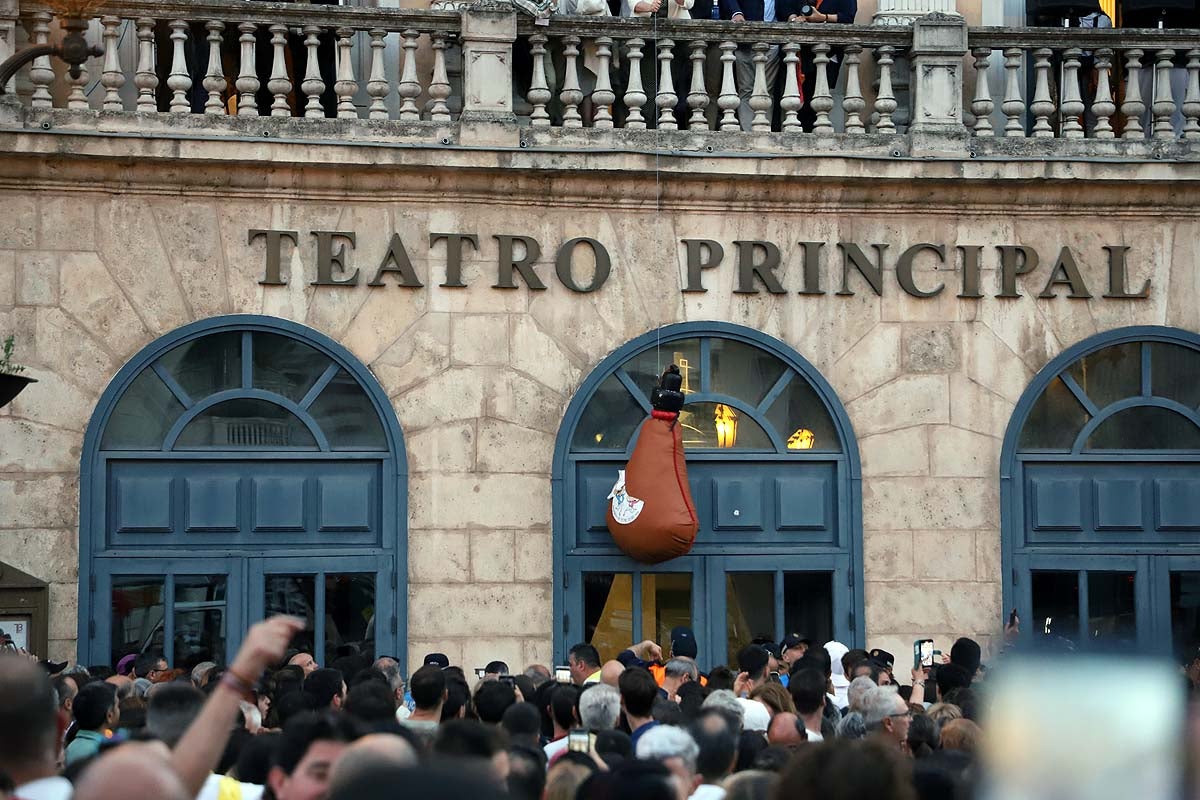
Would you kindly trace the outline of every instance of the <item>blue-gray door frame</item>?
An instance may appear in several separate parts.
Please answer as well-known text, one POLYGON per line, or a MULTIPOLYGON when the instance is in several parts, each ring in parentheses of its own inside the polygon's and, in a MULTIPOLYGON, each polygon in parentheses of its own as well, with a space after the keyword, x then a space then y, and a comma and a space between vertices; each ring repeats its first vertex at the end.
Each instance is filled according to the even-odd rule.
MULTIPOLYGON (((82 663, 107 663, 110 654, 99 643, 110 644, 98 636, 108 605, 99 593, 97 574, 149 574, 158 559, 168 558, 167 566, 189 561, 184 574, 195 574, 208 557, 219 572, 226 560, 266 556, 298 556, 320 565, 323 558, 343 556, 377 556, 381 566, 379 584, 391 588, 391 619, 377 611, 376 643, 405 662, 407 641, 407 458, 402 431, 386 393, 366 366, 344 347, 318 331, 287 320, 259 315, 230 315, 194 322, 154 340, 121 368, 100 397, 87 429, 81 454, 80 483, 79 595, 77 659, 82 663), (387 437, 387 451, 370 453, 325 453, 284 451, 280 453, 192 451, 175 453, 167 451, 104 453, 99 445, 111 412, 135 378, 165 353, 183 342, 226 331, 258 331, 294 337, 324 354, 355 378, 372 403, 387 437), (352 545, 344 548, 284 547, 267 551, 177 549, 148 551, 105 549, 107 460, 130 457, 169 459, 295 459, 299 458, 372 459, 383 463, 381 539, 378 547, 352 545), (93 566, 103 559, 102 571, 93 566)), ((238 568, 237 585, 229 584, 230 598, 237 588, 243 603, 250 603, 247 569, 238 568)), ((237 637, 253 619, 239 619, 237 637)))
MULTIPOLYGON (((1130 565, 1137 571, 1138 633, 1139 643, 1163 654, 1171 649, 1169 587, 1161 581, 1177 563, 1200 563, 1200 542, 1173 541, 1162 544, 1134 543, 1094 545, 1029 545, 1026 541, 1027 500, 1024 487, 1027 464, 1131 463, 1133 467, 1156 463, 1194 465, 1200 475, 1200 452, 1122 451, 1083 452, 1086 436, 1100 424, 1094 418, 1077 438, 1071 453, 1018 453, 1019 440, 1032 408, 1054 379, 1085 355, 1120 343, 1155 342, 1180 345, 1200 350, 1200 335, 1185 330, 1161 326, 1135 326, 1096 334, 1063 351, 1039 372, 1019 399, 1006 431, 1000 462, 1003 609, 1005 618, 1009 609, 1016 608, 1024 621, 1031 619, 1029 570, 1062 563, 1080 571, 1124 569, 1130 565)), ((1109 406, 1105 418, 1130 405, 1126 401, 1109 406)), ((1082 613, 1086 611, 1085 582, 1080 583, 1082 613)), ((1031 626, 1023 626, 1022 636, 1032 638, 1031 626)), ((1146 396, 1146 405, 1163 405, 1146 396)), ((1143 384, 1149 380, 1143 367, 1143 384)))
MULTIPOLYGON (((795 571, 805 571, 805 558, 844 555, 847 562, 844 585, 846 594, 839 600, 836 580, 834 606, 848 609, 844 624, 835 618, 835 630, 845 631, 848 647, 862 646, 865 641, 864 602, 862 572, 862 527, 861 468, 856 440, 850 420, 832 387, 806 359, 785 343, 753 329, 724 322, 692 322, 669 325, 640 336, 614 351, 592 370, 569 403, 557 436, 552 472, 554 585, 553 589, 554 627, 554 654, 559 663, 565 663, 567 649, 582 638, 583 625, 579 597, 570 597, 580 584, 569 582, 582 571, 594 571, 592 561, 600 558, 616 572, 661 571, 668 566, 646 567, 621 554, 616 548, 567 548, 576 538, 574 527, 578 518, 574 486, 576 463, 592 459, 626 460, 635 443, 631 441, 625 453, 572 455, 571 439, 586 406, 601 383, 629 359, 643 351, 681 339, 712 336, 738 340, 772 353, 807 380, 824 402, 837 430, 842 450, 836 454, 818 452, 789 455, 780 462, 835 461, 839 467, 836 488, 838 522, 838 546, 786 546, 756 550, 743 547, 698 549, 684 559, 723 555, 769 555, 780 563, 796 563, 795 571)), ((698 453, 688 459, 754 462, 775 458, 779 454, 741 453, 728 454, 698 453)), ((716 624, 710 618, 712 585, 703 588, 709 608, 695 608, 705 614, 705 625, 711 628, 716 624)), ((702 662, 706 652, 713 654, 710 643, 700 643, 702 662)), ((705 566, 684 569, 705 578, 705 566)))

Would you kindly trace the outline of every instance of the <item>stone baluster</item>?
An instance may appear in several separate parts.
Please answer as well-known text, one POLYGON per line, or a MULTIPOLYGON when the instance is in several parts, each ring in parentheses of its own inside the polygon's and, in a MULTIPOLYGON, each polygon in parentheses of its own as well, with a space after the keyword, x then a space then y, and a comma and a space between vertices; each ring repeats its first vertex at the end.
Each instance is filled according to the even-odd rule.
POLYGON ((613 129, 612 105, 615 101, 616 95, 612 90, 609 65, 611 61, 613 41, 611 37, 603 36, 595 38, 598 73, 592 96, 593 110, 593 126, 598 129, 613 129))
POLYGON ((101 82, 105 89, 103 109, 107 111, 124 111, 124 104, 120 96, 120 90, 127 80, 121 68, 119 56, 119 27, 122 20, 116 16, 102 16, 101 21, 103 32, 102 38, 104 54, 101 82))
POLYGON ((720 131, 740 131, 740 125, 736 115, 736 111, 740 103, 740 98, 737 92, 734 73, 735 52, 737 48, 737 43, 730 41, 725 41, 720 43, 722 68, 722 79, 720 93, 718 99, 718 107, 722 113, 719 127, 720 131))
MULTIPOLYGON (((642 81, 641 64, 644 57, 643 48, 646 41, 637 37, 626 42, 628 50, 626 58, 629 63, 629 77, 624 100, 628 113, 625 123, 625 129, 642 130, 646 129, 646 123, 642 109, 648 98, 642 81)), ((549 120, 542 124, 549 125, 549 120)))
POLYGON ((448 36, 446 32, 439 31, 431 34, 431 43, 434 55, 434 64, 429 88, 430 102, 429 111, 431 120, 436 123, 447 124, 451 123, 451 116, 447 102, 451 92, 451 87, 447 73, 445 54, 448 36))
POLYGON ((85 110, 89 108, 88 98, 84 90, 89 81, 90 77, 86 61, 79 66, 79 72, 77 76, 66 75, 66 80, 70 88, 67 103, 67 108, 73 110, 85 110))
POLYGON ((291 116, 291 112, 287 98, 292 89, 292 83, 288 76, 285 53, 286 39, 288 28, 285 24, 275 24, 270 26, 271 40, 273 51, 272 71, 267 86, 273 97, 270 116, 281 117, 291 116))
POLYGON ((221 57, 221 50, 224 27, 224 23, 217 21, 208 21, 206 26, 209 49, 206 72, 201 84, 208 94, 205 106, 205 113, 212 115, 225 115, 225 108, 222 96, 227 87, 221 57))
POLYGON ((875 104, 875 111, 878 116, 875 126, 875 133, 894 134, 896 129, 893 117, 898 105, 894 94, 892 82, 892 73, 895 47, 888 45, 878 47, 875 54, 879 78, 879 84, 875 104))
POLYGON ((1001 108, 1007 119, 1005 127, 1005 138, 1024 138, 1025 134, 1022 118, 1025 112, 1025 105, 1021 90, 1020 74, 1024 53, 1022 49, 1018 47, 1004 49, 1006 82, 1005 94, 1001 108))
POLYGON ((1145 111, 1145 104, 1141 96, 1140 81, 1142 67, 1141 60, 1144 52, 1140 49, 1133 49, 1126 51, 1126 66, 1125 99, 1121 105, 1121 112, 1125 117, 1125 125, 1122 138, 1127 139, 1144 139, 1144 132, 1142 124, 1142 116, 1145 111))
POLYGON ((1082 116, 1085 110, 1085 105, 1080 94, 1079 80, 1080 62, 1082 50, 1078 48, 1068 48, 1064 53, 1063 59, 1060 113, 1062 119, 1061 130, 1063 138, 1082 138, 1086 135, 1082 122, 1082 116))
POLYGON ((866 130, 861 115, 866 106, 862 94, 860 82, 859 66, 861 61, 862 45, 849 45, 845 48, 843 69, 846 73, 846 87, 843 102, 843 108, 845 115, 845 121, 844 132, 848 134, 864 134, 866 130))
POLYGON ((352 28, 341 27, 336 30, 337 39, 337 59, 336 80, 334 86, 335 94, 337 98, 337 118, 358 119, 358 112, 353 99, 359 88, 355 77, 352 53, 352 39, 354 32, 352 28))
POLYGON ((138 90, 136 105, 137 112, 154 112, 158 110, 156 94, 159 80, 155 67, 154 34, 154 20, 147 18, 138 18, 135 23, 137 32, 138 52, 137 66, 134 78, 134 83, 138 90))
MULTIPOLYGON (((39 56, 32 61, 30 72, 30 79, 34 88, 31 99, 31 105, 35 108, 53 108, 53 97, 49 88, 54 80, 55 74, 49 56, 39 56)), ((38 11, 33 13, 32 42, 35 46, 48 44, 49 38, 49 28, 52 17, 51 11, 38 11)))
POLYGON ((975 117, 974 133, 976 137, 991 137, 995 135, 990 117, 994 109, 994 103, 991 94, 988 79, 988 69, 991 53, 991 49, 987 47, 978 47, 971 50, 975 58, 974 64, 976 79, 975 92, 971 107, 972 113, 975 117))
POLYGON ((238 94, 237 115, 242 116, 258 116, 259 112, 256 95, 262 85, 256 71, 255 32, 257 27, 255 23, 245 22, 239 24, 240 63, 238 76, 235 83, 238 94))
POLYGON ((368 115, 371 120, 387 120, 389 115, 385 100, 389 91, 389 85, 386 77, 384 61, 387 31, 382 29, 374 28, 369 30, 371 57, 370 73, 366 86, 368 96, 371 98, 368 115))
POLYGON ((771 46, 764 42, 758 42, 753 45, 754 80, 749 105, 753 113, 751 128, 752 132, 770 132, 771 124, 770 114, 771 108, 771 97, 766 81, 765 66, 771 46))
POLYGON ((304 42, 306 50, 306 68, 301 87, 307 98, 303 115, 307 118, 324 118, 325 114, 321 101, 321 96, 325 89, 325 83, 321 75, 318 56, 320 25, 308 24, 301 29, 305 37, 304 42))
POLYGON ((673 59, 673 53, 674 41, 668 38, 660 40, 658 44, 659 71, 660 77, 658 91, 656 97, 656 104, 659 110, 658 121, 658 127, 662 130, 678 130, 678 126, 674 112, 678 97, 674 90, 671 66, 673 59))
POLYGON ((1172 122, 1172 117, 1175 111, 1175 105, 1171 83, 1171 73, 1172 63, 1175 53, 1174 49, 1161 49, 1157 53, 1155 89, 1152 103, 1153 123, 1153 139, 1168 140, 1175 138, 1172 122))
MULTIPOLYGON (((548 84, 545 65, 548 37, 543 33, 538 33, 529 37, 533 66, 530 89, 526 98, 532 107, 530 118, 532 127, 550 127, 551 120, 546 108, 553 96, 548 84)), ((640 40, 633 40, 638 42, 640 59, 640 40)), ((628 92, 625 99, 629 101, 628 92)), ((632 109, 630 113, 631 119, 633 115, 632 109)), ((631 41, 630 48, 634 47, 631 41)), ((638 112, 640 118, 640 108, 638 112)))
POLYGON ((181 20, 173 20, 168 24, 171 31, 170 37, 173 47, 171 68, 167 81, 167 85, 172 91, 172 97, 169 108, 172 113, 188 113, 190 109, 190 103, 187 96, 192 87, 192 81, 187 64, 184 46, 187 39, 188 22, 181 20))
POLYGON ((1183 131, 1183 139, 1192 140, 1200 139, 1200 49, 1192 49, 1187 52, 1188 61, 1187 65, 1188 81, 1185 96, 1182 107, 1185 119, 1183 131))
POLYGON ((1055 105, 1050 93, 1049 82, 1050 61, 1053 51, 1049 48, 1038 48, 1034 53, 1035 85, 1033 102, 1029 106, 1034 115, 1034 122, 1032 133, 1034 138, 1054 138, 1054 131, 1048 120, 1055 110, 1055 105))
POLYGON ((417 78, 416 63, 420 32, 413 29, 406 29, 401 33, 403 60, 398 90, 401 101, 399 112, 399 120, 403 122, 419 121, 420 117, 420 112, 414 100, 421 94, 421 87, 417 78))
POLYGON ((563 40, 564 48, 564 64, 565 74, 560 99, 564 107, 563 118, 563 128, 577 128, 582 127, 582 118, 579 111, 579 106, 584 96, 579 84, 577 59, 579 52, 580 36, 564 36, 563 40))
POLYGON ((784 133, 798 133, 803 131, 798 115, 802 105, 799 90, 798 72, 800 59, 799 55, 800 45, 796 42, 786 42, 782 48, 783 52, 784 88, 780 103, 783 114, 781 127, 784 133))
POLYGON ((829 62, 830 45, 822 42, 814 45, 814 62, 816 73, 815 83, 811 105, 816 115, 813 132, 821 136, 830 136, 834 134, 834 128, 829 113, 832 109, 834 104, 829 83, 827 66, 829 62))
POLYGON ((705 69, 707 50, 707 42, 702 40, 691 41, 691 80, 690 87, 686 100, 691 111, 688 123, 688 130, 707 130, 708 126, 706 111, 709 101, 709 97, 705 84, 705 69))
POLYGON ((1095 52, 1095 66, 1097 74, 1097 83, 1095 97, 1091 108, 1096 118, 1093 134, 1096 139, 1113 139, 1115 135, 1111 123, 1111 118, 1116 111, 1116 106, 1113 100, 1110 81, 1110 76, 1114 52, 1109 48, 1101 48, 1095 52))

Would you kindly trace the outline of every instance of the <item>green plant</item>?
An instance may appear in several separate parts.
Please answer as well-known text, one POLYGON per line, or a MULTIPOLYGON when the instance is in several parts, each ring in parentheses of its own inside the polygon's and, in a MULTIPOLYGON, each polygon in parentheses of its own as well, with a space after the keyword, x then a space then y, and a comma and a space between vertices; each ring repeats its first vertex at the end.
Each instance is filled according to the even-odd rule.
POLYGON ((14 350, 14 337, 10 335, 4 340, 2 348, 0 351, 0 374, 5 374, 16 375, 24 372, 24 367, 13 362, 12 357, 14 350))

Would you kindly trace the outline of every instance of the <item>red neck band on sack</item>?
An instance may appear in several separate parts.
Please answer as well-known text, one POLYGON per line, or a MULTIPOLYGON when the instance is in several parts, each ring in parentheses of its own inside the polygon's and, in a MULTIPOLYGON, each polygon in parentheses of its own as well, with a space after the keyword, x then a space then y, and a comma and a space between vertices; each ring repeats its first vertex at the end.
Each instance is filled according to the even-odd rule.
POLYGON ((671 421, 677 420, 678 412, 666 411, 655 409, 651 410, 651 416, 656 419, 671 421))

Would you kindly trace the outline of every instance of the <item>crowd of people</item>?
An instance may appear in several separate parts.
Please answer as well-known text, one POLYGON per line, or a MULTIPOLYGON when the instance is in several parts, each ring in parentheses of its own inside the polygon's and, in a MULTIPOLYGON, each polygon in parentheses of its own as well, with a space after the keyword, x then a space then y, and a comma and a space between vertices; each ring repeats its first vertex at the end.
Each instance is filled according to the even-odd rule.
POLYGON ((747 800, 870 797, 874 800, 972 797, 976 785, 980 703, 974 685, 986 675, 978 643, 960 638, 942 664, 912 669, 910 685, 897 686, 895 658, 883 650, 850 649, 835 641, 819 645, 792 634, 779 643, 757 640, 738 650, 735 663, 701 670, 693 631, 676 627, 665 644, 643 641, 607 661, 588 643, 574 645, 563 668, 536 664, 514 673, 503 661, 466 671, 439 653, 428 654, 406 682, 396 659, 350 656, 329 667, 319 666, 312 654, 288 649, 302 622, 277 616, 253 626, 231 664, 202 663, 183 673, 152 652, 128 657, 109 667, 68 667, 13 654, 0 655, 0 798, 51 800, 142 797, 169 800, 370 800, 386 798, 513 798, 517 800, 747 800))

